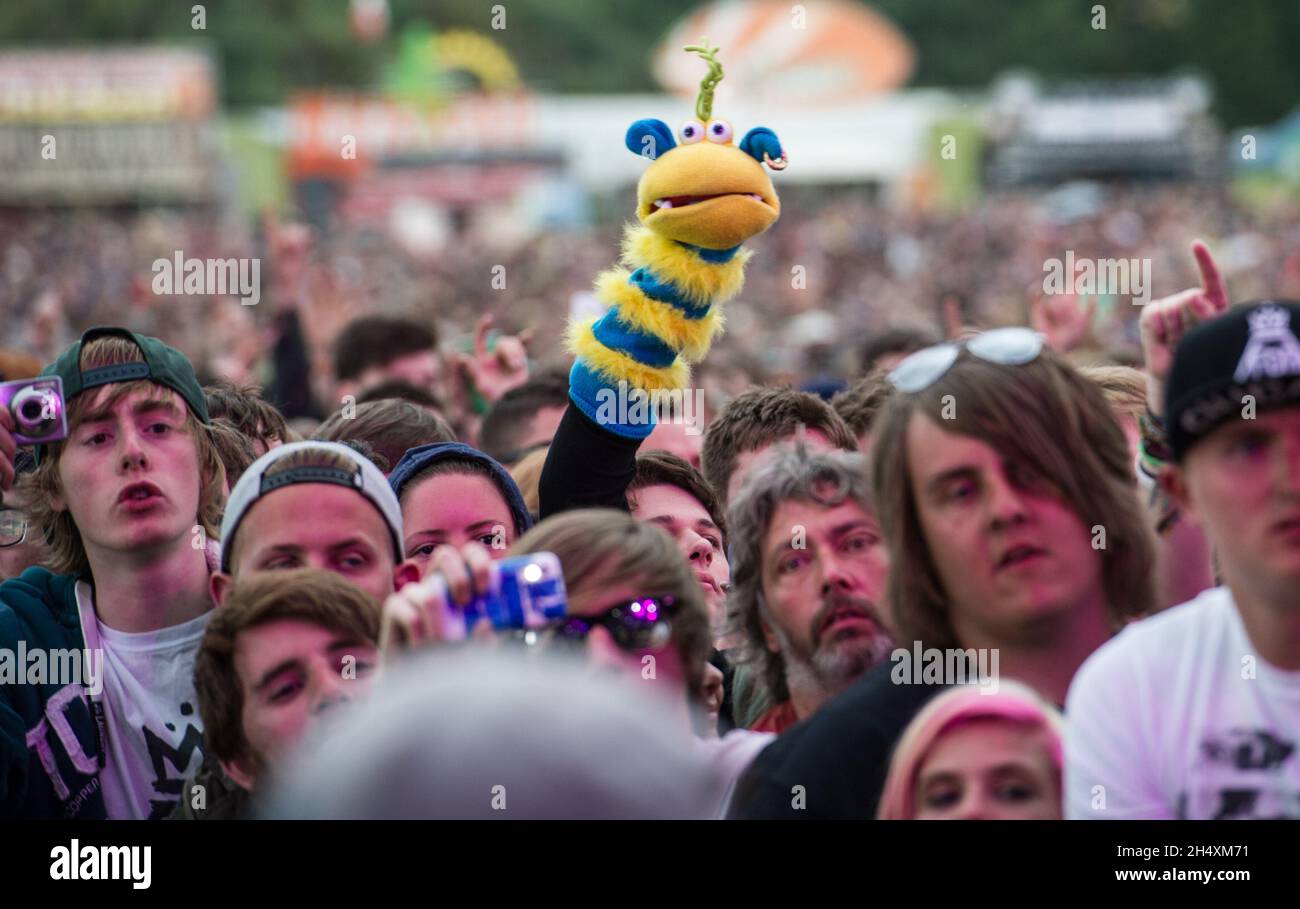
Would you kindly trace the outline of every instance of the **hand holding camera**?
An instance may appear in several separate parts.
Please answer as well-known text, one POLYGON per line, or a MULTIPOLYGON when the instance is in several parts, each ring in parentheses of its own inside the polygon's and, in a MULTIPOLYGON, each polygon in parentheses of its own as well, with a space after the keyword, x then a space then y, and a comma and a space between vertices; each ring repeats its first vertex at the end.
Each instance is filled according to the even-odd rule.
POLYGON ((44 444, 66 438, 67 426, 61 377, 54 376, 0 383, 0 489, 11 489, 14 479, 14 462, 18 445, 44 444))
POLYGON ((17 449, 17 445, 12 432, 14 428, 14 421, 6 409, 0 409, 0 490, 8 490, 12 487, 15 474, 14 465, 17 449))

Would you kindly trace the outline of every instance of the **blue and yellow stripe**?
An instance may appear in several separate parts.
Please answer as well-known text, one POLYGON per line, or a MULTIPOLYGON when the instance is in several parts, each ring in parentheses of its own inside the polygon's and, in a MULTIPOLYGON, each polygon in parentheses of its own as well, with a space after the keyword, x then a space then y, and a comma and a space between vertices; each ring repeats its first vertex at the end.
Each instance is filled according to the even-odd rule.
POLYGON ((719 304, 736 296, 743 285, 743 269, 751 253, 739 247, 726 250, 704 250, 664 238, 639 225, 629 227, 623 244, 622 267, 603 272, 596 281, 596 295, 609 309, 602 317, 571 325, 568 345, 577 358, 570 376, 570 398, 589 417, 614 432, 632 438, 645 438, 653 428, 653 420, 639 425, 625 425, 598 417, 602 389, 616 393, 621 382, 625 389, 666 390, 685 388, 690 378, 689 363, 701 361, 724 326, 719 304))

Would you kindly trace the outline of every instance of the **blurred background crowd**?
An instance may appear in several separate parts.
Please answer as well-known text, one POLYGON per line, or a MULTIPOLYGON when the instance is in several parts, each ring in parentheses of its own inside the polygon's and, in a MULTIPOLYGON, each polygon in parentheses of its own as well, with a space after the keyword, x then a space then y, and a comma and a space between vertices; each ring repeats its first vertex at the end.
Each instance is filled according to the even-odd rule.
MULTIPOLYGON (((77 16, 10 7, 0 18, 0 296, 0 348, 24 350, 46 362, 91 324, 115 323, 166 338, 193 357, 203 377, 275 384, 276 313, 297 306, 309 350, 317 419, 335 409, 328 381, 330 348, 341 327, 360 314, 403 314, 429 321, 444 344, 469 351, 476 318, 490 312, 503 334, 531 330, 534 366, 562 365, 565 320, 591 311, 591 280, 614 261, 642 163, 621 148, 625 125, 642 116, 681 121, 704 68, 679 48, 702 33, 724 49, 719 105, 742 128, 768 124, 785 140, 793 163, 777 180, 783 217, 764 238, 702 379, 716 406, 748 384, 780 381, 832 390, 859 373, 861 344, 887 328, 914 326, 935 333, 1029 321, 1051 258, 1148 258, 1156 297, 1193 282, 1187 240, 1209 238, 1237 298, 1300 295, 1300 110, 1291 111, 1300 81, 1281 37, 1297 12, 1284 3, 1259 2, 1223 21, 1213 3, 1156 0, 1106 7, 1060 0, 1026 9, 1000 1, 969 10, 933 3, 750 0, 581 3, 372 0, 274 4, 253 17, 235 0, 163 9, 133 1, 78 4, 77 16), (228 296, 155 294, 153 262, 183 257, 261 259, 262 299, 255 307, 228 296)), ((1079 344, 1083 361, 1137 362, 1137 309, 1126 294, 1100 293, 1079 344)))

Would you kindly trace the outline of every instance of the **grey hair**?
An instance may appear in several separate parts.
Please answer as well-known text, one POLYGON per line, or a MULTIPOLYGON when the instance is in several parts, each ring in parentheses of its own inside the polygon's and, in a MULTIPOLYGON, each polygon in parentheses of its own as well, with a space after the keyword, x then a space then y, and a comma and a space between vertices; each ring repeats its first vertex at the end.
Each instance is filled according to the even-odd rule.
POLYGON ((773 515, 783 502, 793 499, 834 508, 849 499, 874 514, 873 501, 868 483, 866 458, 860 453, 843 451, 812 451, 803 443, 779 445, 756 467, 733 500, 728 515, 731 545, 732 588, 727 601, 727 634, 741 641, 731 654, 735 664, 754 668, 755 696, 773 706, 789 699, 784 655, 768 650, 760 619, 771 619, 762 591, 763 569, 763 542, 773 515))

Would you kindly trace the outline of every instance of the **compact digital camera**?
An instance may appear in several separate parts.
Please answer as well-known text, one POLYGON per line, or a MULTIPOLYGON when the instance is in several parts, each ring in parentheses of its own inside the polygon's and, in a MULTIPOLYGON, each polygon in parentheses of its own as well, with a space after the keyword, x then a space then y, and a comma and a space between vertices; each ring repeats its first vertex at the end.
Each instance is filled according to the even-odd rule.
MULTIPOLYGON (((567 596, 560 563, 554 553, 541 552, 499 560, 492 564, 488 589, 481 592, 467 605, 457 610, 464 616, 466 634, 472 632, 479 621, 488 620, 496 631, 535 629, 544 627, 567 613, 567 596)), ((434 575, 442 591, 446 595, 445 583, 440 575, 434 575)))
POLYGON ((0 407, 8 408, 13 418, 14 426, 13 436, 19 445, 44 444, 65 439, 68 435, 62 381, 58 376, 0 382, 0 407))

